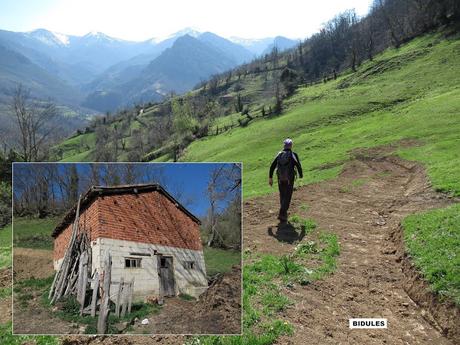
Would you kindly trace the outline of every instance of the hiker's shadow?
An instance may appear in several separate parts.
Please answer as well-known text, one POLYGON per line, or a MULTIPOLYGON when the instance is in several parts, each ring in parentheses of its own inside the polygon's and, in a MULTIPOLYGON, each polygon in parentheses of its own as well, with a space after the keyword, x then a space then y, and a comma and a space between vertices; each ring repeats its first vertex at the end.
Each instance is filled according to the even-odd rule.
POLYGON ((296 242, 300 242, 304 237, 306 233, 304 228, 300 232, 300 233, 296 231, 295 227, 289 223, 280 222, 276 227, 268 227, 268 234, 273 237, 277 239, 278 241, 287 243, 292 244, 296 242))

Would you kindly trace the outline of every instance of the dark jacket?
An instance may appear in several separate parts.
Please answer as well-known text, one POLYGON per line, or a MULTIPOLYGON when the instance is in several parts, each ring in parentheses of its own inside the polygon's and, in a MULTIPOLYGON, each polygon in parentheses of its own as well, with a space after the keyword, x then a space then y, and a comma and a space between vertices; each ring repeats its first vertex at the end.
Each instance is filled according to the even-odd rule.
MULTIPOLYGON (((284 149, 283 151, 288 151, 292 152, 292 169, 293 177, 295 174, 295 170, 296 168, 300 178, 303 178, 303 174, 301 164, 298 155, 294 152, 289 149, 284 149)), ((277 166, 278 156, 280 155, 282 151, 281 150, 277 155, 273 161, 270 167, 269 173, 269 177, 272 178, 273 176, 274 170, 275 170, 277 166)))

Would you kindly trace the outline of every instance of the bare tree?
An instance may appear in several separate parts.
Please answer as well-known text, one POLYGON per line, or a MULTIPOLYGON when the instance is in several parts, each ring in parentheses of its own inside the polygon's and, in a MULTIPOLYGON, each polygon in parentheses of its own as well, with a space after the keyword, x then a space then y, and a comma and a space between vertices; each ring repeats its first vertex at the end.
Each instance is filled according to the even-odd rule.
POLYGON ((11 103, 11 108, 12 112, 15 116, 20 135, 20 147, 22 159, 27 162, 39 160, 41 154, 53 129, 50 123, 57 115, 57 109, 51 101, 41 102, 31 100, 30 91, 26 89, 20 84, 14 91, 11 103))
POLYGON ((218 245, 225 246, 222 236, 217 229, 217 223, 222 200, 232 199, 239 194, 241 183, 241 172, 239 164, 222 164, 212 171, 208 184, 207 193, 210 205, 208 219, 209 217, 210 235, 207 244, 209 247, 218 245))

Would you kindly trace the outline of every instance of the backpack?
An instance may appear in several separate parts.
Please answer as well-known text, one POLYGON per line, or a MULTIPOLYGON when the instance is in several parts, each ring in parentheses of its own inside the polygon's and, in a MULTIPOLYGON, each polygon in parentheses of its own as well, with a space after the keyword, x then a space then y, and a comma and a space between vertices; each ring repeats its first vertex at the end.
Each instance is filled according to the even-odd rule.
POLYGON ((278 180, 284 182, 289 182, 292 176, 293 171, 292 170, 292 163, 293 155, 291 151, 283 151, 281 152, 280 152, 277 158, 277 170, 278 180))

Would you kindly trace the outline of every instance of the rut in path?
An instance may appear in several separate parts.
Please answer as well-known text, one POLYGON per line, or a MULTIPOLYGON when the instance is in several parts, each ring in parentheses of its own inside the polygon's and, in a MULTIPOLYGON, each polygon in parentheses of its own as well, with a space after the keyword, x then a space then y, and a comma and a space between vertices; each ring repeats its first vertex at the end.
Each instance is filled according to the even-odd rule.
MULTIPOLYGON (((313 218, 320 228, 338 235, 341 251, 336 272, 305 287, 296 285, 294 289, 283 288, 283 293, 293 301, 294 305, 286 309, 282 317, 294 325, 295 331, 293 336, 286 336, 277 341, 281 344, 453 344, 443 336, 428 312, 418 307, 403 289, 404 276, 395 244, 389 239, 392 232, 397 231, 400 222, 406 215, 428 209, 446 206, 453 201, 432 190, 424 170, 420 165, 400 159, 378 149, 374 149, 348 163, 337 179, 305 186, 295 191, 290 212, 313 218), (349 330, 348 319, 353 317, 380 317, 388 319, 388 329, 368 330, 349 330), (308 205, 308 211, 303 211, 301 205, 308 205)), ((244 250, 280 254, 292 252, 296 244, 293 234, 277 232, 278 194, 267 196, 246 201, 244 205, 244 250)))

